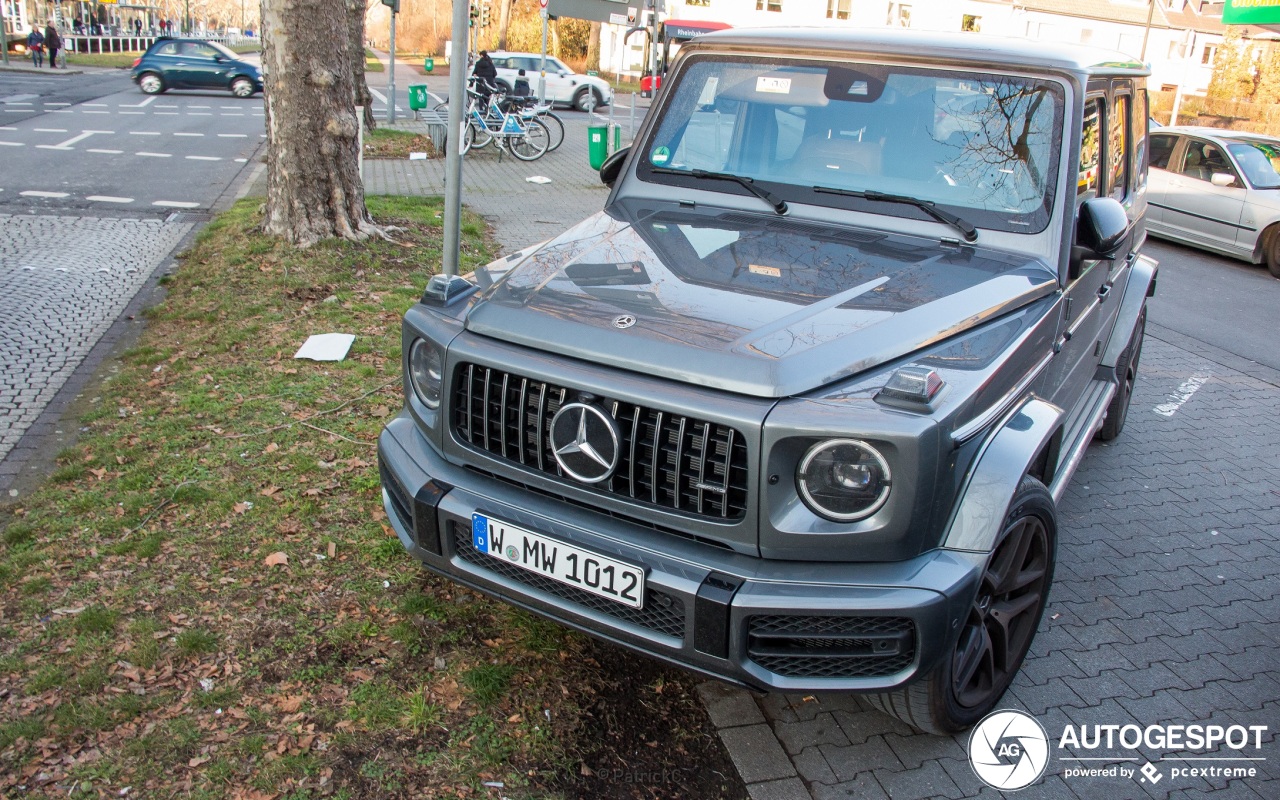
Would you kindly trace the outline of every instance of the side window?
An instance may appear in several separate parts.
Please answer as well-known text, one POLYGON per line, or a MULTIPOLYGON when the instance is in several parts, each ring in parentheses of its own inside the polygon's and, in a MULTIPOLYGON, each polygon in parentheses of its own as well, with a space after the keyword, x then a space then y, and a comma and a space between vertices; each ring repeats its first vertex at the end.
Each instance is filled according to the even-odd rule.
POLYGON ((162 45, 154 51, 156 55, 172 56, 176 56, 178 52, 178 44, 175 42, 169 42, 162 45))
POLYGON ((511 59, 505 58, 492 58, 495 68, 500 69, 511 69, 511 59))
POLYGON ((1100 184, 1100 175, 1103 140, 1102 122, 1103 118, 1102 102, 1099 98, 1087 102, 1084 110, 1077 192, 1077 200, 1080 201, 1097 196, 1100 184))
POLYGON ((1129 148, 1130 144, 1129 123, 1131 100, 1130 96, 1118 96, 1108 118, 1109 128, 1107 139, 1108 151, 1107 161, 1109 196, 1122 202, 1129 194, 1129 148))
POLYGON ((1150 138, 1150 167, 1169 170, 1169 163, 1177 143, 1177 136, 1170 134, 1153 134, 1150 138))

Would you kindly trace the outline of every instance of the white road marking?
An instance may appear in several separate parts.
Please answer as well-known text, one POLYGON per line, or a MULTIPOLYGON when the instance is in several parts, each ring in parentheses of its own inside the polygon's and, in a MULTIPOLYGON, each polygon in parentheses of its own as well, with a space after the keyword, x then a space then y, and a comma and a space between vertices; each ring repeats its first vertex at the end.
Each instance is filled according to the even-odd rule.
POLYGON ((155 201, 151 205, 162 207, 187 208, 195 208, 199 207, 199 203, 178 201, 155 201))
POLYGON ((176 136, 189 137, 202 137, 205 135, 203 133, 191 132, 176 132, 172 135, 176 136))
POLYGON ((133 198, 106 196, 101 196, 96 195, 92 196, 87 196, 86 199, 90 201, 113 203, 129 203, 133 202, 133 198))
POLYGON ((1175 392, 1169 395, 1166 402, 1154 408, 1155 413, 1171 418, 1180 408, 1184 404, 1195 394, 1197 390, 1213 376, 1207 368, 1195 373, 1180 385, 1175 392))
POLYGON ((242 113, 233 113, 229 114, 224 112, 221 116, 228 117, 241 117, 246 116, 242 113))
POLYGON ((24 146, 25 143, 20 142, 16 142, 0 141, 0 146, 24 146))
POLYGON ((123 115, 144 115, 146 112, 136 111, 120 111, 116 113, 123 115))
POLYGON ((158 116, 161 115, 179 115, 178 112, 168 112, 158 111, 153 113, 158 116))
POLYGON ((97 133, 114 133, 112 132, 87 130, 78 135, 56 145, 57 148, 66 149, 71 149, 70 145, 74 144, 87 138, 97 133))
POLYGON ((247 159, 243 158, 237 158, 233 160, 237 163, 247 163, 247 159))
POLYGON ((222 133, 224 134, 218 134, 218 138, 247 138, 247 134, 240 133, 228 134, 222 133))
POLYGON ((37 149, 48 149, 62 151, 71 151, 75 149, 75 148, 59 146, 57 145, 36 145, 37 149))
POLYGON ((172 154, 162 153, 147 152, 143 151, 144 152, 136 152, 135 155, 140 156, 149 157, 168 158, 172 156, 172 154))
POLYGON ((11 101, 5 101, 6 105, 23 106, 30 106, 33 104, 29 102, 11 101))
POLYGON ((181 106, 174 104, 157 104, 155 108, 173 108, 175 109, 181 106))
POLYGON ((48 113, 76 113, 69 109, 50 109, 45 112, 48 113))
POLYGON ((47 102, 43 104, 48 107, 52 107, 56 106, 63 107, 72 105, 68 102, 47 102))
POLYGON ((91 153, 110 154, 120 154, 124 151, 112 149, 96 149, 90 148, 86 151, 91 153))
POLYGON ((107 104, 97 103, 84 103, 83 105, 87 107, 95 107, 104 108, 109 106, 107 104))
POLYGON ((18 94, 16 95, 11 95, 4 98, 0 98, 0 102, 7 104, 19 104, 30 105, 30 103, 25 101, 39 97, 39 95, 33 94, 18 94))
POLYGON ((212 116, 212 113, 204 112, 189 112, 187 116, 212 116))
POLYGON ((212 106, 202 105, 192 105, 187 108, 198 109, 210 109, 212 106))
POLYGON ((147 98, 141 102, 136 104, 119 104, 119 108, 142 108, 147 106, 154 102, 157 98, 153 96, 147 98))
POLYGON ((225 110, 241 110, 241 106, 221 106, 220 109, 225 110))
POLYGON ((14 131, 19 130, 15 127, 7 126, 0 126, 0 130, 14 131))
POLYGON ((31 129, 36 132, 44 132, 65 133, 69 130, 65 129, 37 128, 31 129))
POLYGON ((89 114, 101 114, 105 115, 111 113, 108 111, 101 111, 85 110, 80 113, 89 114))
POLYGON ((188 160, 214 161, 218 161, 223 160, 219 157, 197 156, 186 156, 185 158, 188 160))
POLYGON ((19 193, 23 196, 43 198, 64 198, 69 196, 68 193, 56 192, 34 191, 24 191, 19 193))
POLYGON ((157 136, 161 135, 160 132, 140 131, 130 131, 129 134, 132 135, 153 136, 157 136))

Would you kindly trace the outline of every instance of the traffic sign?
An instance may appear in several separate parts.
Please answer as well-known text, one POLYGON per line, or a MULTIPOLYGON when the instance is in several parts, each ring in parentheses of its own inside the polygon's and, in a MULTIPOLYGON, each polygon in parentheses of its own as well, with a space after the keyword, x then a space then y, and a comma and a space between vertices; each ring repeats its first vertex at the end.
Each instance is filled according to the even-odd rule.
POLYGON ((541 9, 545 9, 547 8, 548 0, 539 0, 539 5, 541 9))

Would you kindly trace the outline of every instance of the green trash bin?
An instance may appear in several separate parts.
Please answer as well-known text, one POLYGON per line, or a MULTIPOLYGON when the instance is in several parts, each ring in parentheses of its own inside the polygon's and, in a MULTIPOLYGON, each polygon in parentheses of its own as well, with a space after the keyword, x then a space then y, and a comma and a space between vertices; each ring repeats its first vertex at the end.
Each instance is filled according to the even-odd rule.
POLYGON ((606 125, 592 125, 588 127, 589 147, 589 161, 592 169, 599 170, 608 156, 608 129, 606 125))
POLYGON ((434 57, 426 57, 424 60, 424 70, 427 72, 432 72, 434 68, 434 57))
POLYGON ((416 111, 425 110, 427 107, 427 85, 409 85, 409 105, 411 110, 416 111))

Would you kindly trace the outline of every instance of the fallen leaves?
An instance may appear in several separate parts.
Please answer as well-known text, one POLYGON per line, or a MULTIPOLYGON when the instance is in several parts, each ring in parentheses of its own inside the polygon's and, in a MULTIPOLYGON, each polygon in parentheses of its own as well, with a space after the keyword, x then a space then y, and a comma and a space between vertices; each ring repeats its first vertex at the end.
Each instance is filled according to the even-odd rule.
POLYGON ((287 554, 280 551, 278 551, 267 556, 264 560, 264 564, 268 566, 287 565, 289 560, 287 554))

